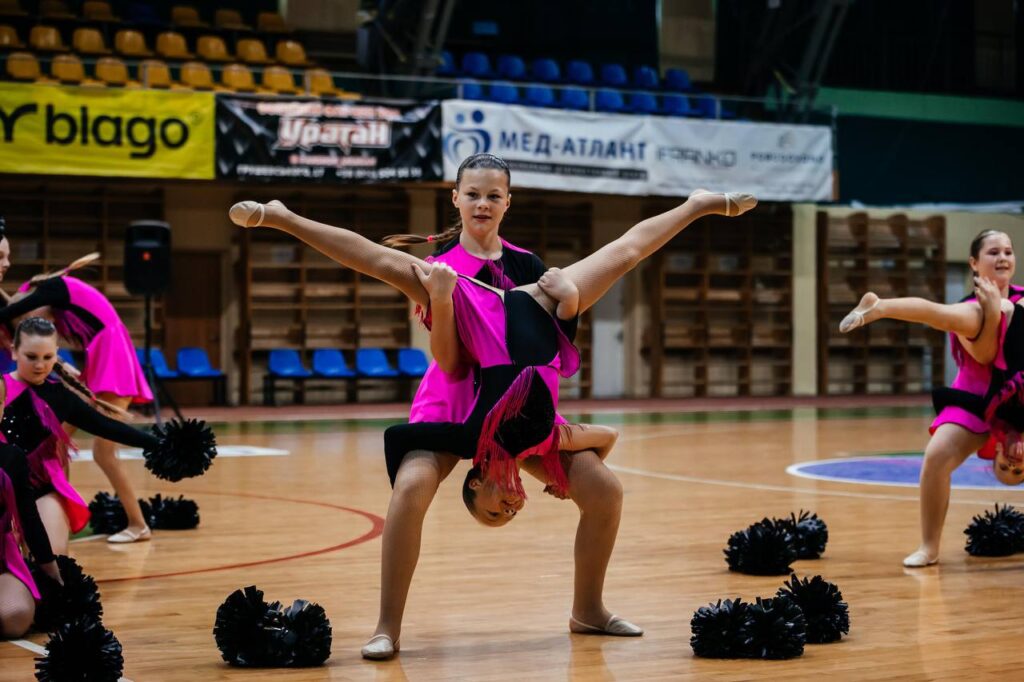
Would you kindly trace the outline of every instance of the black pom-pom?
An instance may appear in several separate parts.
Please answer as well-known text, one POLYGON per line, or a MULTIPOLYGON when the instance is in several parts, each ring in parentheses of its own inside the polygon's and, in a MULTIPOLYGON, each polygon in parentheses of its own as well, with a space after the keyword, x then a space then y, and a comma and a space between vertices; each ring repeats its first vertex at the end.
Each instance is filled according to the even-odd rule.
POLYGON ((1008 556, 1024 549, 1024 515, 1008 504, 1000 507, 997 503, 994 511, 986 510, 983 515, 975 516, 964 532, 968 537, 965 550, 973 556, 1008 556))
POLYGON ((828 531, 826 523, 815 514, 801 510, 799 515, 791 514, 789 518, 782 520, 789 524, 795 541, 798 559, 818 559, 824 551, 828 540, 828 531))
POLYGON ((747 658, 786 659, 802 655, 806 639, 806 623, 803 613, 793 601, 786 597, 777 597, 766 599, 758 598, 755 603, 749 605, 747 611, 749 622, 748 628, 742 637, 747 658))
POLYGON ((213 432, 203 420, 189 419, 187 420, 172 420, 160 426, 153 426, 153 432, 160 441, 154 450, 144 450, 145 466, 157 477, 174 482, 201 475, 209 468, 216 453, 216 440, 213 432))
POLYGON ((294 655, 291 665, 302 667, 322 665, 329 657, 332 643, 332 631, 330 623, 323 608, 317 604, 304 600, 297 600, 283 612, 285 626, 294 634, 294 655))
POLYGON ((797 554, 793 534, 787 521, 765 519, 735 533, 728 539, 728 546, 724 551, 730 570, 753 575, 781 575, 790 573, 789 565, 797 558, 797 554))
POLYGON ((738 598, 734 600, 720 600, 716 603, 700 607, 694 614, 691 620, 691 633, 690 644, 696 656, 710 658, 739 658, 747 655, 747 644, 743 640, 749 632, 751 624, 748 609, 749 605, 738 598))
POLYGON ((126 528, 128 524, 126 513, 120 500, 116 495, 101 491, 97 493, 87 506, 90 512, 90 525, 93 531, 98 534, 114 534, 126 528))
POLYGON ((182 496, 176 498, 164 498, 158 493, 146 502, 140 500, 144 513, 151 528, 163 530, 183 530, 197 527, 200 520, 197 503, 182 496))
POLYGON ((36 679, 42 682, 76 682, 86 680, 100 682, 115 682, 121 678, 124 663, 121 644, 110 630, 105 629, 99 621, 91 618, 83 617, 61 625, 51 636, 46 646, 47 656, 35 659, 36 679))
POLYGON ((845 634, 849 632, 850 623, 847 603, 843 599, 842 594, 836 585, 825 580, 820 576, 801 580, 793 574, 778 592, 779 597, 787 597, 797 604, 803 613, 806 621, 806 641, 811 644, 826 643, 837 641, 845 634))
POLYGON ((265 628, 275 626, 274 618, 279 615, 276 609, 264 601, 262 591, 253 586, 234 591, 218 608, 215 619, 214 632, 216 644, 224 660, 229 664, 241 666, 258 666, 273 665, 268 648, 269 643, 265 628))
POLYGON ((65 556, 57 556, 57 564, 64 583, 63 587, 37 568, 33 572, 33 576, 40 591, 41 599, 37 602, 34 619, 34 627, 40 631, 51 632, 66 623, 84 616, 100 622, 103 610, 95 580, 83 571, 73 558, 65 556))

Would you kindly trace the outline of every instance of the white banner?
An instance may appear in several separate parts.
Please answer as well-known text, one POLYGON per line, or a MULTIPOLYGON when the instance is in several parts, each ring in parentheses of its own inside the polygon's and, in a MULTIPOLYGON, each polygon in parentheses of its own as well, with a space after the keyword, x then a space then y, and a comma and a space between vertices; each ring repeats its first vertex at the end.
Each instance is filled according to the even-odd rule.
POLYGON ((832 200, 832 131, 826 126, 776 124, 564 111, 449 99, 442 103, 444 172, 445 180, 454 180, 458 166, 465 157, 478 152, 491 152, 506 160, 514 173, 513 186, 594 193, 683 196, 698 188, 750 192, 764 200, 791 201, 832 200))

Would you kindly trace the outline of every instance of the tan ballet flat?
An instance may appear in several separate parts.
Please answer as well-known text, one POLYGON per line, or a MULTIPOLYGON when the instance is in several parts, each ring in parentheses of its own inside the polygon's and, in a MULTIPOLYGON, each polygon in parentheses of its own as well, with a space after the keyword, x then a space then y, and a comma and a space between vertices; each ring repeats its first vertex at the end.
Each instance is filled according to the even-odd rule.
POLYGON ((854 330, 866 324, 865 317, 872 310, 877 307, 881 299, 879 297, 874 304, 862 310, 854 309, 844 317, 839 326, 839 331, 844 334, 854 330))
POLYGON ((750 193, 713 192, 703 189, 697 189, 692 192, 691 196, 703 194, 720 194, 725 198, 726 204, 726 217, 736 217, 750 210, 756 206, 758 202, 756 197, 750 193))
POLYGON ((642 628, 623 619, 617 616, 612 615, 603 627, 594 626, 582 622, 570 616, 569 630, 576 634, 582 634, 603 635, 625 637, 633 637, 642 636, 644 632, 642 628))
POLYGON ((265 205, 261 203, 253 201, 243 201, 235 204, 229 209, 229 217, 234 224, 243 227, 248 228, 261 226, 265 217, 265 205))
POLYGON ((395 656, 401 648, 398 641, 393 642, 390 636, 385 634, 379 634, 372 637, 361 650, 361 654, 364 659, 379 661, 389 660, 395 656))
POLYGON ((107 543, 129 543, 149 541, 151 538, 151 529, 147 526, 137 533, 127 528, 115 534, 111 535, 107 538, 107 543))
POLYGON ((938 558, 929 558, 927 554, 921 550, 917 550, 904 558, 903 563, 904 567, 914 568, 925 567, 937 564, 938 562, 938 558))

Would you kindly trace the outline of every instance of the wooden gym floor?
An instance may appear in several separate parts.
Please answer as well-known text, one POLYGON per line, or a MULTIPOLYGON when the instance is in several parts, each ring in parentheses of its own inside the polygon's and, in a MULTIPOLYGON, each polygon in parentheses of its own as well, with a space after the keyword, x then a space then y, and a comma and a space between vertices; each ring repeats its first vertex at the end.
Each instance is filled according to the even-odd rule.
MULTIPOLYGON (((622 436, 610 460, 625 487, 625 510, 605 592, 609 608, 647 628, 640 640, 569 635, 575 506, 543 495, 537 482, 527 479, 530 501, 518 519, 504 529, 485 529, 468 517, 459 496, 464 464, 444 483, 427 519, 421 557, 404 624, 399 658, 385 664, 362 661, 358 650, 374 629, 378 601, 380 533, 390 494, 381 454, 383 426, 401 420, 402 409, 376 408, 349 420, 324 419, 337 409, 220 412, 237 420, 217 428, 220 445, 249 445, 288 450, 288 456, 220 457, 206 476, 174 485, 151 478, 138 460, 126 462, 141 495, 182 494, 198 501, 202 520, 197 531, 155 532, 154 542, 122 546, 87 539, 74 542, 71 553, 100 583, 105 621, 124 645, 126 677, 132 680, 535 680, 818 679, 968 679, 1019 674, 1024 658, 1019 648, 1022 558, 976 559, 963 552, 963 529, 972 517, 996 501, 1024 504, 1024 490, 954 490, 939 567, 905 570, 900 559, 917 546, 917 489, 833 483, 794 478, 784 472, 794 462, 862 453, 921 451, 931 410, 915 398, 866 407, 815 407, 804 401, 779 402, 760 410, 710 403, 710 411, 675 411, 670 404, 570 404, 567 416, 619 426, 622 436), (829 525, 830 539, 823 559, 794 563, 798 575, 820 574, 839 586, 850 606, 852 630, 839 644, 808 646, 803 657, 788 661, 727 661, 694 659, 689 646, 689 619, 697 607, 720 598, 771 596, 783 579, 729 573, 721 553, 729 534, 765 516, 782 516, 802 508, 816 511, 829 525), (211 633, 216 608, 232 590, 252 583, 264 590, 267 601, 306 598, 324 605, 334 629, 333 654, 324 668, 303 670, 231 669, 221 661, 211 633)), ((12 643, 0 641, 0 680, 31 680, 34 653, 12 643)), ((75 462, 71 477, 86 498, 109 486, 92 462, 75 462)))

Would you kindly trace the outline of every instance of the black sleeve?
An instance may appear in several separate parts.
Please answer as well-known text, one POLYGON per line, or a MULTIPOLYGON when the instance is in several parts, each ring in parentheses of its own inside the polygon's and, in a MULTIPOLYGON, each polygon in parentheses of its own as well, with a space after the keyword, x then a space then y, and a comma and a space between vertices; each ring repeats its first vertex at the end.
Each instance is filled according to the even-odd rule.
POLYGON ((157 437, 118 420, 108 417, 86 403, 66 387, 58 385, 58 391, 54 392, 58 397, 60 405, 51 405, 59 418, 96 436, 125 445, 146 449, 156 447, 159 442, 157 437))
POLYGON ((530 253, 529 268, 529 279, 519 284, 525 284, 536 283, 540 278, 548 269, 544 263, 536 254, 530 253))
POLYGON ((35 561, 40 564, 47 563, 55 559, 46 531, 38 512, 33 491, 29 482, 29 472, 25 454, 18 448, 8 445, 0 445, 0 468, 6 472, 12 483, 22 534, 30 552, 35 561))
POLYGON ((39 308, 48 306, 67 307, 70 303, 69 293, 67 287, 61 278, 56 277, 40 282, 30 294, 18 301, 0 309, 0 322, 6 323, 16 318, 39 308))

